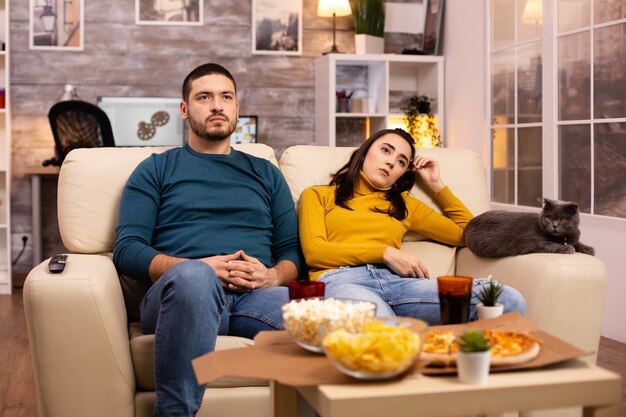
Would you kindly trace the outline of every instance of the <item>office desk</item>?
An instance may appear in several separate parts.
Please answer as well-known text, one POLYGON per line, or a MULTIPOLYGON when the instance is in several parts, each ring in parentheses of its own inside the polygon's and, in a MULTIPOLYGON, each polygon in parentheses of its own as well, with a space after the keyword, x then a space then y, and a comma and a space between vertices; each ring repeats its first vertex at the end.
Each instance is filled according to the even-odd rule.
POLYGON ((31 176, 31 203, 32 225, 32 239, 33 253, 32 253, 33 267, 42 262, 42 234, 41 211, 41 176, 58 176, 61 167, 53 166, 49 166, 45 167, 41 165, 35 165, 26 167, 25 173, 31 176))

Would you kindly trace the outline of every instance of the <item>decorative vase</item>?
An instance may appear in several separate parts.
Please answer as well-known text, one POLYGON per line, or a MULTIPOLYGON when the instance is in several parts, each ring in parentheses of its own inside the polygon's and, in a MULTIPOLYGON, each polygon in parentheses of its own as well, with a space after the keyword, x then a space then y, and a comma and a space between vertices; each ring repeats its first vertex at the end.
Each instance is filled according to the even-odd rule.
POLYGON ((459 380, 463 383, 481 385, 485 385, 487 382, 490 365, 490 352, 489 350, 478 352, 463 352, 459 350, 457 353, 457 368, 459 380))
POLYGON ((497 302, 495 306, 486 306, 482 304, 477 304, 477 308, 478 320, 482 320, 494 318, 501 316, 503 313, 503 304, 497 302))
POLYGON ((355 46, 357 54, 384 54, 384 38, 370 35, 362 34, 355 34, 355 46))

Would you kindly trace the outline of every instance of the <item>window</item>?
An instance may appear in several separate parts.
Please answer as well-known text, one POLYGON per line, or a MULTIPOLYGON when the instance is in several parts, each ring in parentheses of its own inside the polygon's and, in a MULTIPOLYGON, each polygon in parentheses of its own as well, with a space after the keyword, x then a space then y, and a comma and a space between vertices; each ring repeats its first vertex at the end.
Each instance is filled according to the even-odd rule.
POLYGON ((559 160, 559 194, 563 200, 579 201, 581 212, 626 218, 626 19, 626 4, 621 0, 582 0, 575 2, 559 0, 556 42, 558 50, 558 117, 557 121, 559 160))
POLYGON ((543 131, 542 108, 543 89, 542 72, 542 7, 541 0, 493 0, 491 11, 491 122, 492 144, 492 199, 497 202, 533 206, 541 205, 542 189, 542 135, 543 131))
POLYGON ((491 71, 492 197, 494 202, 539 207, 539 198, 544 194, 557 194, 560 199, 578 202, 583 213, 626 218, 626 1, 620 0, 491 0, 491 42, 490 49, 491 71), (553 74, 553 82, 542 82, 542 51, 546 56, 557 57, 543 60, 548 74, 553 74), (541 156, 547 145, 548 150, 554 147, 554 160, 547 160, 541 156), (544 190, 542 184, 555 184, 555 190, 544 190), (543 169, 541 159, 557 169, 543 169), (554 116, 546 123, 546 114, 554 116), (543 19, 544 14, 555 19, 543 19), (543 38, 546 33, 551 34, 549 39, 543 38))

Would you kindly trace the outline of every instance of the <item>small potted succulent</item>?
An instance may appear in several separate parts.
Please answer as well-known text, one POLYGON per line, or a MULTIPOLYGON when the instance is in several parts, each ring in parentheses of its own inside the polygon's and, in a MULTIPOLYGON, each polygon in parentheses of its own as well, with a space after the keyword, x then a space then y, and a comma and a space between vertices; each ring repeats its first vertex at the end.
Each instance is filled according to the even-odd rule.
POLYGON ((457 370, 460 381, 464 383, 484 385, 487 381, 490 365, 490 344, 483 332, 475 330, 467 330, 456 339, 459 346, 459 351, 457 351, 457 370))
POLYGON ((503 285, 493 280, 490 276, 487 282, 482 287, 477 295, 477 297, 481 304, 477 305, 478 319, 480 320, 494 318, 503 314, 503 305, 497 302, 502 291, 503 285))

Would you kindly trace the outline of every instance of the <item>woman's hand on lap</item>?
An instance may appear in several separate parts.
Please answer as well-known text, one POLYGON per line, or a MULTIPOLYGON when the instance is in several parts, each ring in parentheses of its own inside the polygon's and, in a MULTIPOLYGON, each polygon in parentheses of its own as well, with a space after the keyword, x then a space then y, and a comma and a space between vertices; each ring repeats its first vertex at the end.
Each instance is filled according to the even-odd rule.
POLYGON ((429 273, 425 265, 417 258, 398 249, 388 246, 387 246, 384 252, 383 256, 385 264, 394 272, 398 275, 403 277, 424 278, 430 278, 429 273))

